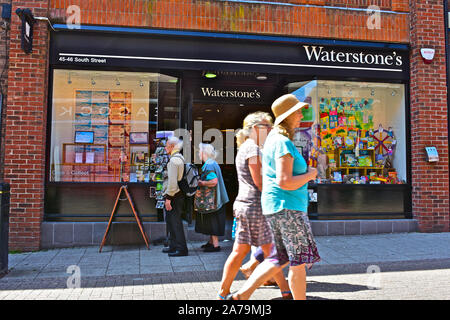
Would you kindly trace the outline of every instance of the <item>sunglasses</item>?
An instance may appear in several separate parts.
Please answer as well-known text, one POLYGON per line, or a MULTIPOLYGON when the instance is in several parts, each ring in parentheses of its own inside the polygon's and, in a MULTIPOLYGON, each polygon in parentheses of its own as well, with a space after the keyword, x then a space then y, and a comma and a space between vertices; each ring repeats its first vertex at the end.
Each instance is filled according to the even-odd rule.
POLYGON ((268 124, 258 124, 256 125, 255 126, 255 127, 264 128, 272 128, 272 125, 268 124))

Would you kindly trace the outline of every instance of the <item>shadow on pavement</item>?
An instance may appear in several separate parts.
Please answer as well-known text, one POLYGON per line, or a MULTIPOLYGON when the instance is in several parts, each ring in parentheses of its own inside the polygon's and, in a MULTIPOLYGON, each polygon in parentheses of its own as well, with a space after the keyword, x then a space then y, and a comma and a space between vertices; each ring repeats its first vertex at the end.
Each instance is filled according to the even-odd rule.
POLYGON ((307 284, 307 292, 353 292, 369 290, 367 286, 357 285, 345 283, 330 283, 324 282, 308 281, 307 284))

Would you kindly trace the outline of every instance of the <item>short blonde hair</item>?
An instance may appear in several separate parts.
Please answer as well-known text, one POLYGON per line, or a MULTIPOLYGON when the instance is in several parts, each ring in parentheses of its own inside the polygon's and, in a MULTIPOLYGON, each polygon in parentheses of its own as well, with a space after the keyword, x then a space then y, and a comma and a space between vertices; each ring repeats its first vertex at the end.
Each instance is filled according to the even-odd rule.
POLYGON ((245 142, 249 136, 252 128, 256 125, 261 123, 265 120, 269 122, 271 124, 273 124, 273 120, 270 114, 266 112, 259 111, 257 112, 251 113, 244 118, 243 124, 243 128, 239 130, 236 134, 236 141, 238 148, 239 148, 241 144, 245 142))
POLYGON ((201 153, 206 155, 208 159, 214 159, 217 157, 217 153, 213 145, 212 144, 200 143, 199 146, 199 150, 201 153))

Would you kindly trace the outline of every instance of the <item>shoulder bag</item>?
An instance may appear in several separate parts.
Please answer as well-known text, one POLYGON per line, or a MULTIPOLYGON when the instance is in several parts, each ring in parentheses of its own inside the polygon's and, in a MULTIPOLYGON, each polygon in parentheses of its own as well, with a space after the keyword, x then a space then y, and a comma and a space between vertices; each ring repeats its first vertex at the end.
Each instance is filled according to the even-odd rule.
MULTIPOLYGON (((194 200, 194 210, 200 213, 209 213, 217 211, 217 200, 216 202, 217 194, 217 184, 215 187, 211 187, 201 186, 197 189, 194 200)), ((209 173, 214 172, 213 170, 209 171, 202 172, 201 176, 201 180, 204 180, 209 173)))

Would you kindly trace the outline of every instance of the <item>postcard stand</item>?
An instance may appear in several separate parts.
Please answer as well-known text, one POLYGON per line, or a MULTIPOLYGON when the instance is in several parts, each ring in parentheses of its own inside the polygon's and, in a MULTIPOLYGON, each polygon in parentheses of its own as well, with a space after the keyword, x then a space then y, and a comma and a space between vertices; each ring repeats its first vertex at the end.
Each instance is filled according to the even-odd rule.
POLYGON ((129 203, 132 209, 134 216, 139 227, 140 231, 148 249, 149 249, 149 244, 148 239, 141 223, 138 215, 135 209, 129 193, 127 187, 129 186, 125 185, 122 185, 118 193, 113 210, 112 211, 102 242, 100 246, 99 252, 101 252, 103 246, 104 246, 106 239, 108 233, 114 216, 117 205, 119 200, 126 200, 124 199, 120 199, 120 197, 122 193, 122 191, 125 191, 126 196, 129 203))

